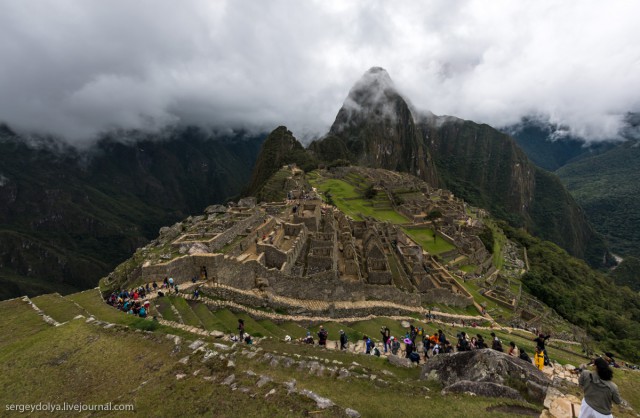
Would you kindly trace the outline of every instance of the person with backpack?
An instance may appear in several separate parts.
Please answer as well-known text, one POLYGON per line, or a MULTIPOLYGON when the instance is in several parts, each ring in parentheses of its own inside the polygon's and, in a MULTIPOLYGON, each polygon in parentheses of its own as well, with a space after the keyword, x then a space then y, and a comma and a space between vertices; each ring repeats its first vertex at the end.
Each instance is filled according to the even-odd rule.
POLYGON ((503 352, 503 350, 501 342, 494 332, 493 332, 490 334, 492 338, 492 349, 497 350, 495 351, 503 352))
POLYGON ((404 339, 405 347, 405 356, 406 358, 410 358, 411 353, 414 351, 414 347, 410 338, 406 338, 404 339))
POLYGON ((546 337, 543 333, 539 333, 539 335, 535 338, 533 340, 540 349, 544 356, 544 364, 546 365, 550 365, 550 361, 546 351, 545 344, 546 340, 550 338, 550 334, 546 335, 546 337))
POLYGON ((477 349, 481 349, 488 348, 483 338, 480 334, 477 334, 477 341, 476 346, 477 344, 477 349))
POLYGON ((390 337, 391 343, 391 351, 393 355, 397 355, 401 347, 400 342, 394 337, 390 337))
POLYGON ((348 338, 346 334, 343 330, 340 330, 340 350, 344 350, 343 351, 347 349, 348 338))
POLYGON ((605 360, 601 358, 596 358, 593 363, 595 370, 593 371, 585 370, 581 372, 578 381, 584 392, 584 397, 582 401, 579 417, 612 417, 612 403, 621 404, 622 400, 619 394, 617 385, 611 381, 614 373, 605 360))
POLYGON ((520 356, 520 352, 518 348, 513 341, 511 342, 510 343, 510 347, 508 353, 511 356, 518 357, 520 356))
POLYGON ((324 329, 325 328, 321 325, 319 330, 317 334, 319 339, 319 345, 322 346, 326 346, 327 339, 328 337, 328 332, 324 329))
POLYGON ((423 345, 423 349, 425 361, 429 358, 428 354, 431 347, 431 341, 428 333, 425 331, 423 334, 423 340, 422 338, 423 345))
POLYGON ((411 325, 410 326, 409 338, 410 338, 413 345, 415 346, 415 342, 418 332, 417 328, 415 326, 411 325))
POLYGON ((365 354, 369 354, 371 353, 372 343, 371 339, 366 335, 364 335, 363 338, 363 340, 365 344, 365 354))

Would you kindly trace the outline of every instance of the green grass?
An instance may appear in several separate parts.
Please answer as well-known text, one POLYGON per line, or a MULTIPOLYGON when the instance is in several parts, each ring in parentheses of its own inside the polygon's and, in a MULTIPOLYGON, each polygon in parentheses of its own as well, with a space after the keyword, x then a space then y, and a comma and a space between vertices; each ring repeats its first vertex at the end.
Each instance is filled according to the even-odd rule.
POLYGON ((362 220, 364 216, 372 217, 380 221, 388 221, 395 224, 403 224, 409 222, 407 218, 393 210, 389 209, 377 209, 372 206, 372 202, 363 197, 357 188, 343 180, 333 179, 320 179, 311 180, 312 185, 316 187, 326 195, 329 193, 333 201, 338 208, 355 220, 362 220))
POLYGON ((306 336, 306 328, 296 323, 292 322, 285 322, 277 325, 282 329, 293 339, 297 339, 306 336))
POLYGON ((89 290, 66 296, 66 298, 73 300, 85 309, 90 314, 98 319, 110 322, 124 324, 130 323, 131 316, 128 315, 106 304, 102 299, 97 289, 89 289, 89 290))
POLYGON ((200 321, 203 325, 206 330, 210 331, 215 330, 224 332, 225 328, 213 315, 209 308, 204 304, 195 302, 191 302, 190 305, 192 310, 198 317, 200 321))
POLYGON ((476 271, 478 267, 479 266, 473 265, 464 265, 460 267, 460 271, 461 270, 467 273, 472 273, 476 271))
POLYGON ((170 296, 166 298, 171 302, 176 309, 178 311, 183 322, 186 325, 197 327, 203 326, 198 317, 192 310, 186 300, 180 297, 170 296))
POLYGON ((59 322, 65 322, 70 320, 79 315, 87 316, 87 312, 68 299, 63 297, 58 294, 48 294, 36 297, 32 299, 32 302, 52 318, 59 322))
POLYGON ((51 325, 46 324, 31 306, 19 299, 0 302, 0 348, 22 338, 26 338, 41 331, 51 327, 51 325))
POLYGON ((154 300, 154 304, 157 308, 158 312, 162 315, 163 319, 170 321, 176 322, 180 322, 180 319, 171 308, 172 306, 171 301, 166 297, 160 297, 154 300))
POLYGON ((440 238, 434 239, 434 232, 431 228, 402 228, 406 233, 424 249, 431 254, 436 255, 455 249, 455 246, 440 238))
POLYGON ((237 334, 238 321, 238 317, 233 313, 227 309, 221 309, 223 310, 212 311, 213 316, 221 325, 224 329, 223 331, 227 333, 232 333, 237 334))
POLYGON ((259 320, 257 321, 260 326, 266 330, 272 335, 277 338, 282 339, 287 335, 288 335, 286 331, 270 320, 267 319, 263 320, 259 320))

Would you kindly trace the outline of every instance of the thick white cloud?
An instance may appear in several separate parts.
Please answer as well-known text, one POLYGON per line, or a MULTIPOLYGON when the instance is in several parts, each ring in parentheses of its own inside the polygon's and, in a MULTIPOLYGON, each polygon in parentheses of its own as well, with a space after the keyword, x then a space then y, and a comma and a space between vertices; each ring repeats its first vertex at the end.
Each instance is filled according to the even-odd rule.
POLYGON ((307 138, 327 131, 353 83, 372 65, 386 68, 399 89, 418 108, 501 126, 517 122, 522 115, 545 114, 554 122, 568 125, 574 133, 596 140, 614 136, 626 111, 640 109, 640 4, 635 1, 428 1, 424 2, 348 1, 195 1, 51 0, 34 2, 9 0, 0 3, 0 120, 19 130, 53 133, 73 141, 90 141, 97 133, 114 128, 157 129, 170 123, 193 123, 219 127, 269 129, 284 123, 298 136, 307 138))

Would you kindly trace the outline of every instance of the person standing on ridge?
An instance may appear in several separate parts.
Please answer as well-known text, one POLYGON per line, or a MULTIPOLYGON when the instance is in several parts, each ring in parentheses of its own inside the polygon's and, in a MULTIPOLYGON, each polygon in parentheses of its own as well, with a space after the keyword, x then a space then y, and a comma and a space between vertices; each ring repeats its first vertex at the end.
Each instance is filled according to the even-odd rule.
POLYGON ((342 350, 346 350, 347 348, 348 337, 347 337, 346 333, 342 330, 340 330, 340 349, 342 350))

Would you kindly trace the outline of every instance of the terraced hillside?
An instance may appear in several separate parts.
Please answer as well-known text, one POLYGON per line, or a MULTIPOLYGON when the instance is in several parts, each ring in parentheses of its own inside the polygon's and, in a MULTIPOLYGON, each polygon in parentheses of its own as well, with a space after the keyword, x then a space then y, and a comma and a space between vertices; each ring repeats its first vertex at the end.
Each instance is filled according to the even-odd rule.
MULTIPOLYGON (((101 411, 97 416, 127 416, 176 414, 230 416, 242 405, 242 411, 253 416, 299 416, 303 415, 384 417, 394 413, 401 404, 405 413, 419 415, 427 404, 432 416, 456 416, 464 412, 465 416, 484 417, 488 412, 497 417, 539 413, 544 407, 537 403, 463 395, 441 395, 438 383, 419 380, 419 368, 398 367, 385 358, 366 355, 360 339, 364 334, 377 338, 381 326, 389 326, 394 335, 403 335, 405 324, 394 318, 383 317, 347 322, 322 322, 330 334, 327 348, 283 341, 284 336, 301 337, 308 331, 315 335, 320 323, 313 321, 284 321, 255 317, 240 309, 226 309, 211 303, 175 296, 150 299, 156 307, 166 303, 180 311, 181 322, 173 326, 164 325, 167 320, 136 319, 103 303, 97 290, 93 289, 66 297, 54 296, 38 299, 44 307, 40 312, 27 298, 0 302, 0 335, 11 335, 11 340, 0 339, 0 382, 6 390, 0 395, 5 403, 80 402, 90 404, 133 405, 134 411, 101 411), (254 336, 254 345, 234 344, 224 335, 234 330, 239 318, 245 319, 246 330, 254 336), (334 339, 341 328, 350 338, 350 350, 342 351, 335 349, 334 339), (44 322, 44 315, 69 321, 55 324, 44 322), (171 396, 181 402, 165 402, 167 388, 171 388, 171 396)), ((410 321, 430 332, 441 328, 450 338, 461 330, 487 335, 490 330, 448 325, 449 318, 442 314, 437 322, 410 321)), ((555 342, 549 350, 550 356, 561 363, 579 364, 582 360, 575 344, 555 342)), ((638 377, 631 371, 620 371, 615 375, 623 396, 638 408, 639 395, 632 382, 638 377)), ((529 352, 533 343, 526 331, 504 329, 494 330, 503 341, 513 341, 529 352)), ((618 409, 615 416, 632 416, 629 411, 618 409)), ((153 313, 160 316, 166 305, 153 313)), ((556 363, 556 370, 565 369, 556 363)), ((51 416, 66 416, 62 412, 51 416)))

